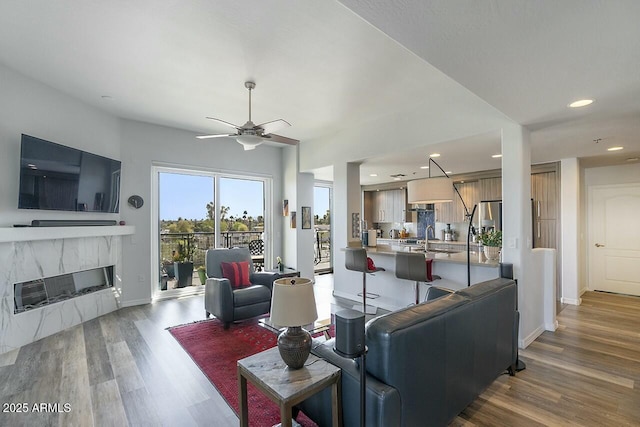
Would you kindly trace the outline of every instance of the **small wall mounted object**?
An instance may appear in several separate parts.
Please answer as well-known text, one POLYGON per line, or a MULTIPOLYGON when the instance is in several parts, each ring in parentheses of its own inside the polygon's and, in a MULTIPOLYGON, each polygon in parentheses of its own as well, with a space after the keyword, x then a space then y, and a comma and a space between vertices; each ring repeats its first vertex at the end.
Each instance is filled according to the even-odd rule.
POLYGON ((141 208, 143 206, 144 202, 143 198, 141 196, 137 195, 133 195, 128 198, 128 204, 133 207, 137 209, 141 208))
POLYGON ((283 202, 283 216, 289 216, 289 210, 288 199, 284 199, 283 202))
POLYGON ((303 205, 302 210, 302 229, 311 229, 311 208, 309 207, 304 207, 303 205))
POLYGON ((352 238, 360 239, 360 213, 352 213, 352 238))
POLYGON ((294 211, 291 212, 290 227, 296 229, 297 227, 296 216, 296 212, 294 211))

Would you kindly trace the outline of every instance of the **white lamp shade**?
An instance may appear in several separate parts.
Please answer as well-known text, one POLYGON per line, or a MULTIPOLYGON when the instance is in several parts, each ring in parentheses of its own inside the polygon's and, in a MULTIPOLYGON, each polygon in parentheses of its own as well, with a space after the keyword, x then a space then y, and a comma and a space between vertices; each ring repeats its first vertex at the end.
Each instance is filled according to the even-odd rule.
POLYGON ((236 137, 237 142, 243 145, 245 151, 248 150, 252 150, 263 142, 263 139, 258 136, 254 135, 240 135, 236 137))
POLYGON ((302 326, 313 323, 318 318, 312 280, 304 278, 282 278, 274 281, 273 286, 270 315, 272 324, 279 326, 302 326))
POLYGON ((454 198, 454 192, 453 181, 447 177, 443 176, 441 177, 436 177, 410 181, 407 184, 408 203, 413 204, 452 202, 454 198))

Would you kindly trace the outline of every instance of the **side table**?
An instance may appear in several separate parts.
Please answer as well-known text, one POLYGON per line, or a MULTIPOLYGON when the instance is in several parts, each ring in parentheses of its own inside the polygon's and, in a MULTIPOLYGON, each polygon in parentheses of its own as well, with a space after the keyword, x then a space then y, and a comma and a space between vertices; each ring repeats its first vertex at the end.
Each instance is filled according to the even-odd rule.
POLYGON ((239 389, 239 405, 240 427, 249 427, 247 399, 247 379, 259 390, 280 407, 281 421, 283 427, 292 427, 292 407, 325 388, 331 385, 332 395, 332 423, 334 427, 342 426, 341 395, 340 381, 341 377, 341 369, 311 354, 303 368, 296 370, 289 369, 281 359, 277 346, 249 357, 242 359, 237 362, 239 389))
POLYGON ((287 268, 285 267, 283 271, 281 271, 277 269, 270 269, 265 271, 271 272, 275 272, 279 274, 280 278, 289 277, 300 277, 300 272, 297 270, 291 268, 287 268))

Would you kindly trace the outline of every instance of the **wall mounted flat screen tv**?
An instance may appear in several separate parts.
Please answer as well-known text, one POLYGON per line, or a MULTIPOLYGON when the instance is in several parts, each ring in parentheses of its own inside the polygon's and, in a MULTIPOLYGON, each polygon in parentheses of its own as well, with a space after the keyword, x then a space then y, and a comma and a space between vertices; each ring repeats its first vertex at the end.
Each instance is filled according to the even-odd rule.
POLYGON ((119 213, 119 193, 122 162, 23 134, 21 144, 19 209, 32 209, 119 213))

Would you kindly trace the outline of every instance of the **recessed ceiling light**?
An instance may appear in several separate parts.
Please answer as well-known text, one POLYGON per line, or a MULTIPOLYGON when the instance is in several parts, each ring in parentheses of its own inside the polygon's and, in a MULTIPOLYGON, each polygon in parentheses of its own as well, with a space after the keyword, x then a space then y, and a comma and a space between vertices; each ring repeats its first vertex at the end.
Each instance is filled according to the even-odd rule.
POLYGON ((452 174, 452 171, 446 171, 445 173, 448 175, 452 174))
POLYGON ((438 153, 433 153, 428 156, 434 158, 440 157, 440 154, 438 153))
POLYGON ((611 147, 606 150, 610 151, 618 151, 623 149, 623 147, 621 146, 613 146, 615 147, 611 147))
POLYGON ((369 175, 371 176, 369 177, 377 177, 378 175, 374 173, 369 175))
POLYGON ((632 158, 627 158, 626 161, 631 162, 638 161, 639 159, 638 157, 634 157, 632 158))
POLYGON ((396 181, 398 181, 402 179, 399 177, 396 177, 392 178, 396 181))
POLYGON ((573 102, 568 105, 571 108, 577 108, 586 106, 592 104, 594 101, 591 99, 581 99, 583 100, 578 100, 573 102))
POLYGON ((421 166, 420 169, 429 169, 429 166, 421 166))
POLYGON ((502 156, 502 154, 495 154, 490 157, 494 158, 501 158, 502 156))

